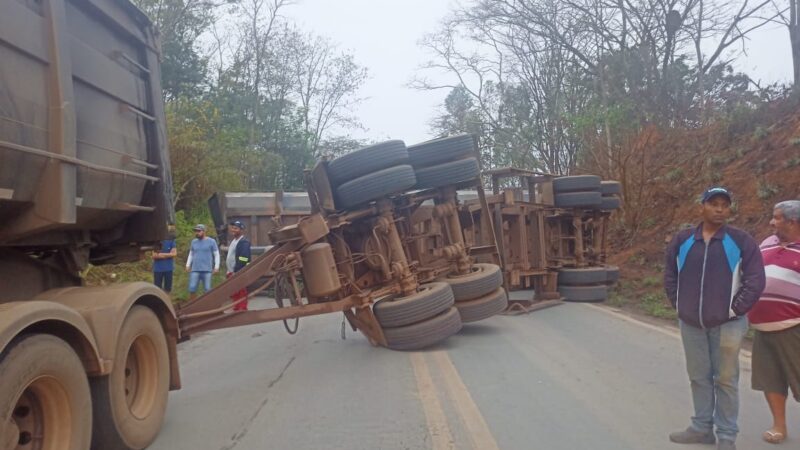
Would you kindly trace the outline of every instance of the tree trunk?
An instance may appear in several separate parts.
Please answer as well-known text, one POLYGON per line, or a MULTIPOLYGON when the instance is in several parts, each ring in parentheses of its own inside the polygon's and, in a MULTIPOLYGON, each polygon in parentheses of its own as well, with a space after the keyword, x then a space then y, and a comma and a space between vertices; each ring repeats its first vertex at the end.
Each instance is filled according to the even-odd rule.
POLYGON ((793 67, 793 85, 795 89, 800 89, 800 25, 794 24, 789 26, 791 48, 793 67))
POLYGON ((790 17, 789 22, 787 25, 789 30, 793 65, 793 85, 795 89, 800 88, 800 21, 798 7, 798 0, 789 0, 790 17))

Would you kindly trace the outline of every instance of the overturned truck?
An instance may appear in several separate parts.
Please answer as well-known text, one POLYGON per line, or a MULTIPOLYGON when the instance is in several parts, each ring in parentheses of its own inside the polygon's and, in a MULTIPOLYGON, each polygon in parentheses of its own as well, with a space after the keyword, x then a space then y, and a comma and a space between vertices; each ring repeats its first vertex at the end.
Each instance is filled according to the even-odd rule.
MULTIPOLYGON (((481 197, 478 190, 460 189, 456 192, 456 204, 464 241, 470 255, 478 264, 492 264, 500 266, 505 288, 509 291, 511 307, 523 306, 523 310, 547 306, 554 300, 581 302, 601 302, 607 300, 609 287, 619 278, 618 267, 608 265, 608 234, 611 214, 621 206, 619 182, 602 180, 594 175, 557 176, 512 168, 500 168, 483 171, 483 178, 491 181, 492 192, 481 197)), ((260 251, 273 244, 268 232, 286 224, 292 224, 311 214, 311 203, 306 192, 279 192, 220 192, 213 195, 208 204, 225 250, 225 228, 229 222, 238 221, 248 224, 251 243, 260 251)), ((414 237, 409 244, 410 258, 423 267, 439 264, 437 249, 444 234, 452 231, 443 228, 445 223, 437 219, 437 208, 433 200, 427 200, 413 210, 409 223, 414 237)))
POLYGON ((361 331, 374 344, 400 350, 423 348, 458 332, 464 322, 481 320, 504 310, 508 304, 500 267, 490 263, 475 263, 465 242, 456 201, 457 190, 470 187, 482 192, 479 166, 472 136, 462 135, 422 143, 407 148, 402 141, 393 140, 367 147, 330 161, 321 161, 306 174, 308 213, 303 214, 301 207, 288 214, 287 197, 302 207, 302 196, 279 194, 216 195, 210 205, 219 231, 234 217, 248 225, 256 247, 266 251, 224 284, 180 308, 178 315, 181 330, 184 336, 207 330, 275 320, 285 320, 329 312, 343 312, 353 329, 361 331), (276 308, 230 314, 231 296, 244 286, 255 287, 250 296, 269 288, 276 299, 276 308), (437 223, 436 234, 419 227, 415 216, 423 205, 433 211, 429 220, 437 223))

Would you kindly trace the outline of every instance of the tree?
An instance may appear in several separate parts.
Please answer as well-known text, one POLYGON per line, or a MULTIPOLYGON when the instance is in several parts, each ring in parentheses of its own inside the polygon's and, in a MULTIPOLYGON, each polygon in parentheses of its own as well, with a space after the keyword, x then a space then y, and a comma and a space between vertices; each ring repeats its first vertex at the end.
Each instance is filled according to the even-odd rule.
POLYGON ((150 17, 160 34, 162 57, 161 66, 163 91, 166 100, 170 101, 180 97, 195 97, 202 92, 206 80, 207 62, 197 45, 198 37, 207 31, 213 22, 213 12, 220 4, 210 0, 133 0, 135 4, 150 17))
POLYGON ((180 209, 190 209, 194 206, 205 201, 213 192, 220 190, 241 190, 246 183, 242 165, 248 156, 243 152, 244 130, 226 127, 217 108, 208 102, 179 99, 168 103, 166 111, 174 193, 173 206, 180 209))
POLYGON ((161 30, 163 83, 167 106, 168 130, 172 155, 177 208, 190 208, 205 201, 205 196, 219 189, 270 190, 303 188, 303 169, 311 166, 324 143, 343 151, 346 143, 328 140, 332 129, 343 132, 358 126, 350 110, 359 100, 356 93, 366 78, 366 72, 349 53, 339 51, 331 41, 301 31, 282 16, 282 11, 293 4, 292 0, 135 0, 161 30))
POLYGON ((491 133, 509 133, 509 125, 500 123, 507 112, 497 98, 524 99, 530 104, 530 128, 511 127, 512 132, 535 132, 538 137, 528 145, 537 165, 551 171, 567 173, 578 159, 582 138, 568 124, 577 121, 587 126, 586 118, 594 117, 601 121, 589 128, 602 135, 606 152, 613 152, 624 140, 611 125, 612 116, 624 113, 632 132, 639 132, 651 123, 666 126, 700 123, 709 120, 716 99, 708 95, 724 90, 725 77, 720 76, 736 56, 735 45, 743 43, 747 35, 771 20, 760 15, 767 2, 762 0, 737 2, 722 0, 607 0, 477 0, 470 5, 459 8, 442 25, 439 31, 428 36, 423 43, 434 54, 434 59, 422 67, 427 71, 443 71, 455 76, 452 83, 431 83, 422 77, 413 85, 421 89, 462 88, 474 101, 491 133), (498 97, 490 99, 488 86, 493 86, 498 97), (513 97, 504 97, 502 90, 516 91, 513 97))
POLYGON ((800 2, 797 0, 789 0, 781 1, 773 0, 772 5, 773 5, 774 17, 778 22, 784 24, 787 28, 789 33, 791 48, 793 68, 793 84, 796 90, 800 85, 800 2))
POLYGON ((352 55, 344 53, 338 53, 334 45, 326 38, 308 36, 299 42, 294 52, 297 78, 294 82, 295 92, 299 99, 305 132, 309 140, 309 146, 313 155, 319 156, 320 144, 326 131, 335 126, 341 126, 358 129, 361 125, 351 113, 351 109, 362 100, 354 95, 367 78, 367 70, 356 63, 352 55))

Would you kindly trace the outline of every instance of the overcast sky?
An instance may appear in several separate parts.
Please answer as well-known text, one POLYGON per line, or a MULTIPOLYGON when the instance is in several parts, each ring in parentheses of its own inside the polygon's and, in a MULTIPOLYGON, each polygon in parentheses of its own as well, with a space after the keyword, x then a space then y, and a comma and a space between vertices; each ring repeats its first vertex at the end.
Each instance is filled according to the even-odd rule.
MULTIPOLYGON (((353 133, 355 137, 375 140, 402 139, 409 145, 431 138, 429 123, 437 114, 447 92, 443 91, 423 92, 406 87, 418 67, 431 57, 417 43, 424 35, 435 30, 439 21, 447 15, 453 2, 449 0, 299 0, 282 13, 304 29, 330 38, 342 48, 353 53, 358 63, 368 68, 370 77, 359 94, 366 99, 355 112, 367 130, 353 133)), ((792 67, 788 33, 784 27, 757 30, 748 44, 748 55, 739 61, 738 68, 745 71, 753 78, 767 83, 791 80, 792 67)))

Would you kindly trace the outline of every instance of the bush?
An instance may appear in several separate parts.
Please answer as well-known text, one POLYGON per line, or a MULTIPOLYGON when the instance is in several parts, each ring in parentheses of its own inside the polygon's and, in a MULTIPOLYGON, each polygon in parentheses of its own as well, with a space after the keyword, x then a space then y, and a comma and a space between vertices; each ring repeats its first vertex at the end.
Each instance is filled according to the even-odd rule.
POLYGON ((677 182, 683 179, 684 178, 684 174, 683 170, 679 167, 672 169, 668 171, 665 177, 670 182, 677 182))
POLYGON ((659 276, 647 276, 642 279, 642 285, 646 287, 652 287, 661 286, 662 284, 662 278, 659 276))
POLYGON ((754 140, 761 140, 768 136, 768 130, 761 126, 757 126, 753 133, 753 136, 754 140))
POLYGON ((736 156, 740 158, 744 157, 751 149, 750 147, 738 147, 735 152, 736 156))
POLYGON ((765 158, 760 160, 756 162, 754 167, 756 174, 760 174, 764 173, 768 162, 769 161, 765 158))
POLYGON ((664 293, 648 293, 643 296, 640 303, 643 310, 648 314, 655 317, 667 319, 676 319, 677 315, 675 310, 671 306, 664 293))
POLYGON ((718 184, 722 179, 722 173, 718 170, 713 170, 708 173, 708 179, 711 184, 718 184))
POLYGON ((796 156, 789 159, 784 162, 784 168, 791 168, 800 165, 800 156, 796 156))
POLYGON ((619 307, 625 306, 628 302, 626 298, 620 293, 618 289, 613 289, 609 294, 607 303, 612 306, 619 307))
POLYGON ((642 221, 641 226, 644 229, 648 229, 652 228, 658 223, 657 218, 653 217, 647 217, 642 221))
POLYGON ((763 181, 759 181, 757 191, 757 197, 762 200, 766 200, 777 194, 779 190, 777 186, 769 184, 765 181, 761 180, 763 181))

